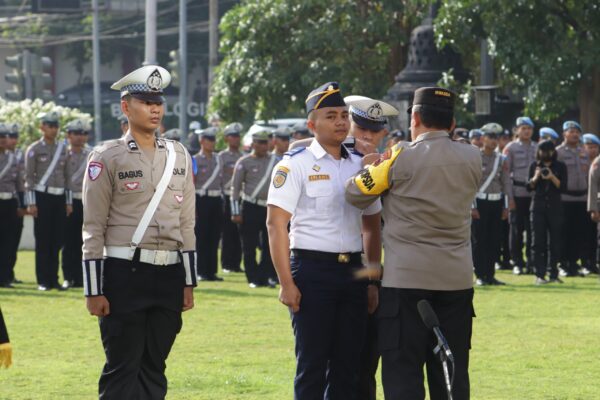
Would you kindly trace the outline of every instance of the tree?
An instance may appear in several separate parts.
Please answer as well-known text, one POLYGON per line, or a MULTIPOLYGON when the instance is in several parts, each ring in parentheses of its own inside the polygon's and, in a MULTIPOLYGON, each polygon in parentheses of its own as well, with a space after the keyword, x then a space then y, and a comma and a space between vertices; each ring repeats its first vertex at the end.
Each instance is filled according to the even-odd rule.
POLYGON ((408 0, 339 0, 331 3, 314 0, 244 0, 225 15, 220 24, 221 36, 220 51, 224 57, 217 70, 211 92, 210 110, 218 112, 224 120, 237 120, 266 119, 287 114, 303 113, 305 97, 311 89, 327 81, 339 81, 345 94, 358 94, 380 98, 394 82, 393 78, 405 63, 410 34, 413 27, 421 21, 428 11, 428 1, 408 0))
POLYGON ((488 40, 490 55, 494 58, 500 84, 511 86, 526 94, 523 99, 526 105, 526 112, 537 119, 548 120, 558 117, 578 104, 580 112, 580 121, 586 131, 600 132, 600 23, 600 3, 595 0, 518 0, 499 3, 494 0, 446 0, 442 6, 435 23, 439 46, 449 44, 462 53, 468 53, 482 39, 488 40))

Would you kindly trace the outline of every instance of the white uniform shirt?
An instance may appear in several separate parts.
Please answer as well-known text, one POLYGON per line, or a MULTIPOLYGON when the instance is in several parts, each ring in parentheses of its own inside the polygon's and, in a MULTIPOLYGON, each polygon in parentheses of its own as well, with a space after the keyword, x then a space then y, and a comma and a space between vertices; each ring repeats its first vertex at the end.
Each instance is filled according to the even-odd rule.
POLYGON ((361 157, 349 153, 345 147, 342 148, 343 159, 336 160, 324 150, 316 139, 307 149, 297 149, 284 157, 273 170, 272 179, 269 189, 267 204, 279 207, 292 214, 290 234, 290 248, 336 253, 361 252, 363 248, 361 235, 362 215, 372 215, 381 211, 381 204, 379 199, 366 209, 361 210, 346 202, 344 191, 345 182, 362 168, 361 157))

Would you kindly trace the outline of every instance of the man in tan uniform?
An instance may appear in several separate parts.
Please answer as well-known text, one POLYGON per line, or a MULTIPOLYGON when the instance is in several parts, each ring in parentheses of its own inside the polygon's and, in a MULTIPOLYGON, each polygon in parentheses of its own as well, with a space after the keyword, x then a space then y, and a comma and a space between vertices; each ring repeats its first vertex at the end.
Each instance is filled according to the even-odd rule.
POLYGON ((66 218, 64 246, 62 252, 62 266, 64 281, 62 286, 66 289, 70 287, 83 287, 82 268, 81 269, 82 252, 81 250, 83 242, 81 233, 83 221, 82 188, 88 157, 91 149, 86 146, 89 128, 86 122, 80 119, 75 119, 67 124, 65 128, 69 144, 67 164, 67 175, 70 180, 70 190, 67 194, 71 196, 71 201, 73 208, 73 212, 66 218))
POLYGON ((221 243, 221 266, 224 273, 231 272, 242 272, 241 267, 241 253, 242 255, 240 233, 238 227, 231 219, 231 189, 234 170, 236 162, 244 155, 240 150, 240 136, 243 129, 242 123, 235 122, 226 126, 223 133, 228 147, 218 154, 222 167, 223 213, 223 225, 221 243))
POLYGON ((223 216, 222 207, 222 166, 220 160, 214 150, 217 130, 214 126, 201 131, 199 135, 200 151, 193 157, 196 164, 197 172, 195 176, 196 200, 196 246, 198 257, 198 277, 200 281, 222 281, 223 279, 217 276, 218 262, 218 250, 223 216))
POLYGON ((383 205, 385 260, 379 310, 379 345, 382 352, 382 380, 386 399, 421 399, 425 397, 423 385, 423 364, 427 365, 429 392, 432 399, 447 398, 442 369, 431 350, 435 347, 434 334, 426 328, 417 311, 417 302, 427 299, 439 317, 441 330, 446 336, 455 360, 453 395, 455 399, 469 399, 468 364, 473 312, 472 261, 470 238, 470 209, 481 180, 481 156, 477 148, 451 140, 449 135, 455 124, 453 112, 456 95, 445 88, 420 88, 415 92, 411 115, 412 143, 400 143, 378 161, 347 182, 346 199, 355 206, 365 208, 384 195, 383 205))
POLYGON ((483 173, 479 188, 471 212, 473 220, 472 230, 473 260, 477 278, 476 282, 477 286, 490 285, 505 285, 495 278, 495 262, 498 257, 501 241, 502 221, 507 219, 509 199, 512 199, 512 187, 509 174, 505 164, 504 156, 495 150, 498 144, 498 137, 502 132, 502 127, 496 123, 490 123, 483 126, 480 130, 483 132, 481 152, 483 173))
POLYGON ((70 199, 65 192, 69 190, 69 179, 66 168, 68 155, 68 147, 64 140, 57 138, 59 129, 59 115, 55 112, 39 114, 40 128, 44 136, 29 146, 26 152, 25 168, 26 172, 26 200, 29 214, 34 217, 34 227, 36 259, 36 274, 38 285, 38 290, 45 291, 55 288, 63 290, 58 281, 59 253, 63 243, 65 218, 72 210, 70 199))
POLYGON ((8 136, 11 132, 11 125, 0 122, 0 221, 2 221, 2 229, 0 229, 0 288, 13 288, 13 279, 11 258, 13 243, 13 237, 17 234, 18 226, 18 217, 17 212, 19 204, 16 193, 24 191, 23 171, 15 154, 7 149, 8 136))
POLYGON ((252 153, 240 158, 236 164, 232 184, 232 194, 231 199, 232 219, 234 223, 240 224, 241 228, 243 257, 246 276, 250 287, 255 288, 259 286, 276 286, 275 274, 269 250, 268 234, 266 229, 267 199, 271 172, 276 163, 276 156, 268 152, 269 141, 268 132, 263 131, 253 134, 253 148, 252 153), (256 261, 256 247, 261 247, 261 254, 260 263, 256 261))
POLYGON ((170 74, 163 67, 148 65, 134 71, 113 84, 112 88, 121 91, 121 109, 128 118, 131 130, 123 137, 106 143, 91 152, 83 187, 84 220, 83 227, 83 250, 84 292, 89 313, 98 316, 106 360, 99 384, 100 399, 163 399, 167 391, 165 362, 182 324, 181 312, 193 308, 193 288, 196 284, 196 261, 194 227, 195 199, 191 156, 180 143, 158 138, 154 134, 164 115, 163 89, 170 83, 170 74))

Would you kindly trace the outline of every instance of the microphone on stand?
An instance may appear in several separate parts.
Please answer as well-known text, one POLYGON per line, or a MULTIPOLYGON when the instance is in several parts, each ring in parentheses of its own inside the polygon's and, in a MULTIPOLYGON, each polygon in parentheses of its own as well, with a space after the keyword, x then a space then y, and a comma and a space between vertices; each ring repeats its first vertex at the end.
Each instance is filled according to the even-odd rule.
POLYGON ((417 304, 417 308, 423 322, 427 328, 433 330, 433 331, 437 338, 438 344, 433 350, 434 354, 438 355, 442 364, 446 386, 447 394, 449 400, 453 400, 452 393, 452 389, 454 376, 450 377, 447 363, 448 359, 452 364, 453 376, 454 374, 454 358, 448 344, 439 327, 439 321, 436 314, 427 300, 420 300, 417 304))
POLYGON ((432 329, 438 340, 438 345, 445 353, 447 357, 450 361, 454 362, 454 358, 447 342, 447 341, 441 332, 439 328, 439 321, 436 315, 431 306, 427 300, 420 300, 417 304, 418 311, 420 315, 422 320, 428 329, 432 329))

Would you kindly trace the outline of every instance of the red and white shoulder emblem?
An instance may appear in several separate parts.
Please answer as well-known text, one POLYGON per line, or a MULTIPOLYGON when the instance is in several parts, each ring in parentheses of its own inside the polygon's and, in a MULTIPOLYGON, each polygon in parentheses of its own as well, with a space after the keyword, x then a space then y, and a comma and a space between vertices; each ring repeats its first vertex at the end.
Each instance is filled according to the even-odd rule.
POLYGON ((103 164, 99 162, 90 162, 88 166, 88 172, 89 178, 93 181, 95 181, 100 175, 103 169, 103 164))

